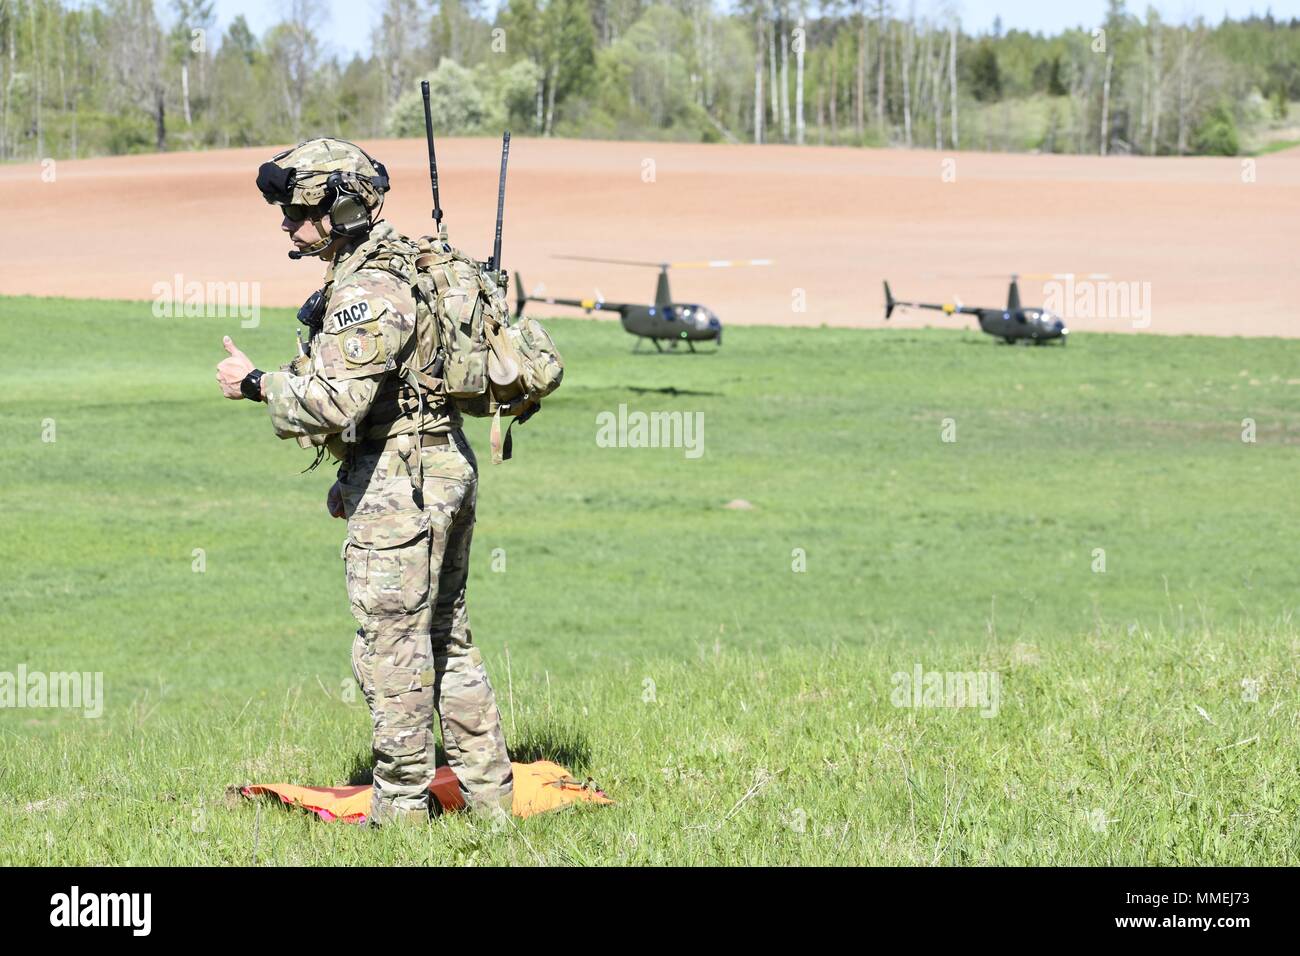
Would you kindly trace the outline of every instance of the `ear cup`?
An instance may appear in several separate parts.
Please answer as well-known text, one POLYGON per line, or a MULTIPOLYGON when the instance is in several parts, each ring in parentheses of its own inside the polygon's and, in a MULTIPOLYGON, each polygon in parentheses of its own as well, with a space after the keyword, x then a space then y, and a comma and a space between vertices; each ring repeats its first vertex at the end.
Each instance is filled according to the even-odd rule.
POLYGON ((340 191, 330 211, 330 220, 334 229, 346 235, 353 235, 365 231, 370 227, 369 212, 364 203, 357 195, 340 191))

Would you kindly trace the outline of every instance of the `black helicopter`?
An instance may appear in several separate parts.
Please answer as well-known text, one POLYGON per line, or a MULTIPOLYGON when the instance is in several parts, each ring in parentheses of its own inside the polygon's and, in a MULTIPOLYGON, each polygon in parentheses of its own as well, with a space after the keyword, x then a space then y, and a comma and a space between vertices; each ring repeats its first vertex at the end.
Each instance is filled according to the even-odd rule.
POLYGON ((767 259, 663 263, 633 261, 581 256, 556 256, 565 259, 591 262, 654 267, 660 269, 653 305, 607 302, 598 293, 596 298, 581 299, 552 297, 526 294, 519 272, 515 273, 517 299, 516 316, 521 314, 526 302, 533 301, 580 308, 589 313, 594 310, 617 312, 625 330, 639 339, 649 339, 659 352, 664 352, 659 340, 667 340, 671 350, 684 340, 691 352, 696 351, 693 343, 713 341, 721 345, 722 325, 716 314, 707 307, 696 303, 677 303, 672 300, 668 278, 668 268, 718 268, 749 265, 769 265, 772 261, 767 259))
POLYGON ((1018 286, 1018 277, 1013 274, 1010 283, 1006 308, 982 308, 963 305, 959 302, 938 304, 915 302, 901 302, 893 299, 888 282, 884 282, 885 302, 885 319, 889 319, 895 308, 917 308, 938 310, 948 314, 971 314, 976 316, 982 331, 1012 344, 1023 340, 1037 345, 1058 338, 1064 346, 1068 341, 1069 331, 1060 317, 1046 309, 1022 306, 1018 286))

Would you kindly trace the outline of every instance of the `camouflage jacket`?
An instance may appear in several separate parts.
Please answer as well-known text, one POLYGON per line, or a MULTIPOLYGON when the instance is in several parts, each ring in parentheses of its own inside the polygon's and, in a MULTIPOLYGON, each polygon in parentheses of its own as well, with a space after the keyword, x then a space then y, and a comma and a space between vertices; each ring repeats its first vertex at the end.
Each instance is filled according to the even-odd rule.
MULTIPOLYGON (((345 442, 360 441, 420 431, 419 403, 415 390, 399 372, 415 345, 417 309, 412 290, 415 247, 385 221, 378 222, 363 242, 339 254, 326 273, 327 303, 321 332, 313 339, 310 356, 264 376, 265 395, 275 433, 282 438, 310 439, 311 444, 324 444, 329 436, 340 435, 345 442)), ((459 427, 462 419, 452 403, 425 389, 423 431, 438 433, 459 427)), ((339 445, 331 439, 327 445, 339 458, 339 445)))

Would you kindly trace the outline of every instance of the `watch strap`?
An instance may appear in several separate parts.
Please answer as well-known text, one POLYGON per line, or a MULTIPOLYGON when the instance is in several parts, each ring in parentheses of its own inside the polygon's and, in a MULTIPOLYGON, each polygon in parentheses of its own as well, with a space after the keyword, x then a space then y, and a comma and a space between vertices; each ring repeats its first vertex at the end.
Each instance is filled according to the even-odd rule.
POLYGON ((240 381, 240 391, 245 399, 261 402, 263 399, 261 389, 261 382, 264 372, 255 368, 240 381))

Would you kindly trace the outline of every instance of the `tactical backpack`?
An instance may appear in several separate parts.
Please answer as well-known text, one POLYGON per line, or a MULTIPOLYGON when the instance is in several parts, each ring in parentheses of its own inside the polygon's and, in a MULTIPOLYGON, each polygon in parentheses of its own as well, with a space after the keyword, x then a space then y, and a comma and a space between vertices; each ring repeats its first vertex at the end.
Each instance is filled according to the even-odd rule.
POLYGON ((415 294, 417 313, 414 365, 421 385, 440 390, 467 415, 492 418, 491 435, 492 461, 497 464, 512 457, 511 427, 527 420, 540 409, 541 400, 559 387, 563 376, 562 358, 548 332, 535 320, 521 315, 512 324, 506 297, 506 273, 489 269, 451 247, 444 238, 424 236, 417 241, 415 294), (501 417, 513 419, 502 435, 501 417))

